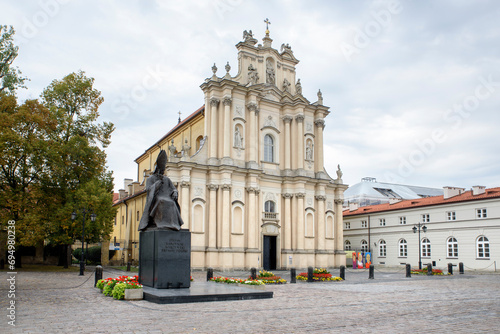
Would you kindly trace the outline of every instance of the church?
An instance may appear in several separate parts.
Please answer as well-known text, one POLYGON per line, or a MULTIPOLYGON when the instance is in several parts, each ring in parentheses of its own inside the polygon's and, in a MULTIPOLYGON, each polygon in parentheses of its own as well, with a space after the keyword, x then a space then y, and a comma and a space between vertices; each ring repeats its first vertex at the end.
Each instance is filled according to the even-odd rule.
POLYGON ((191 265, 193 269, 215 268, 220 270, 257 268, 276 269, 315 267, 337 267, 346 263, 343 247, 343 219, 342 214, 343 194, 348 185, 343 185, 340 165, 335 180, 327 174, 324 168, 323 135, 329 108, 324 105, 320 90, 316 102, 311 103, 303 96, 300 80, 296 75, 296 66, 299 62, 289 44, 282 44, 280 50, 274 48, 267 28, 261 45, 251 31, 244 31, 243 40, 236 44, 238 52, 238 75, 231 76, 229 63, 224 66, 225 74, 219 77, 217 65, 212 66, 212 75, 201 84, 205 100, 203 106, 181 121, 137 158, 137 181, 126 179, 125 186, 113 204, 117 211, 110 249, 118 249, 111 261, 137 263, 139 251, 139 237, 138 226, 146 200, 145 181, 154 170, 158 153, 163 149, 169 154, 165 173, 178 188, 183 227, 191 232, 191 265))

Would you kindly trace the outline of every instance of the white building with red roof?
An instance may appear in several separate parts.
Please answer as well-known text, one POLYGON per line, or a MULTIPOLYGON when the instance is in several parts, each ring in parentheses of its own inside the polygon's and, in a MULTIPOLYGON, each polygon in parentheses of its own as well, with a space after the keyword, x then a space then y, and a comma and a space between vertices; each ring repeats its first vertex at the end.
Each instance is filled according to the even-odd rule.
POLYGON ((377 266, 398 266, 408 263, 417 268, 420 259, 423 264, 431 263, 436 268, 446 268, 448 263, 456 265, 462 261, 466 270, 483 270, 494 271, 500 264, 500 187, 487 189, 481 186, 475 186, 470 190, 453 187, 444 187, 443 195, 409 200, 394 199, 389 203, 362 207, 352 205, 343 212, 344 224, 344 248, 346 252, 371 252, 371 262, 377 266))

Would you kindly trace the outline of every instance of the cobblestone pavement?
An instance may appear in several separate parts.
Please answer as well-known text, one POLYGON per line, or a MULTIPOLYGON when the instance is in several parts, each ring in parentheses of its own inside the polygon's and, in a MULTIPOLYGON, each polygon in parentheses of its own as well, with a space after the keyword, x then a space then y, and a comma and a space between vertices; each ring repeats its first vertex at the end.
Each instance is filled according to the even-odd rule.
MULTIPOLYGON (((436 333, 440 332, 473 333, 498 333, 500 325, 500 275, 471 273, 446 277, 415 276, 405 279, 403 271, 387 271, 375 270, 375 280, 369 280, 367 270, 346 270, 346 281, 313 283, 300 282, 285 285, 267 286, 266 289, 275 292, 272 299, 163 305, 140 301, 118 301, 102 295, 93 287, 94 277, 92 272, 87 271, 85 277, 75 273, 19 272, 16 278, 16 327, 8 325, 8 295, 7 272, 0 272, 2 279, 0 283, 1 333, 306 333, 436 333)), ((247 277, 249 272, 226 272, 214 274, 229 277, 247 277)), ((117 270, 104 269, 104 277, 115 277, 125 273, 117 270)), ((206 272, 192 272, 196 282, 206 280, 206 272)), ((272 271, 289 281, 289 272, 272 271)), ((333 270, 331 274, 338 275, 338 270, 333 270)))

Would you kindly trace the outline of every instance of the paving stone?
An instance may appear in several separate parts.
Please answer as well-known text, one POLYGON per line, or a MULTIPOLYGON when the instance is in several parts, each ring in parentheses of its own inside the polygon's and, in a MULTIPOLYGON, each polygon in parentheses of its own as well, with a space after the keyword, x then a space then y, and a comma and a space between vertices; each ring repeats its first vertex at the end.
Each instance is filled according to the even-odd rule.
MULTIPOLYGON (((76 273, 19 272, 17 276, 16 307, 16 328, 7 326, 5 314, 1 318, 1 333, 250 333, 348 333, 352 332, 367 333, 440 333, 444 332, 471 333, 495 333, 500 326, 500 304, 497 297, 500 292, 500 274, 469 273, 447 277, 412 276, 406 279, 404 271, 375 270, 375 280, 368 280, 368 270, 347 270, 345 282, 322 282, 308 283, 299 281, 295 284, 270 285, 265 288, 275 293, 273 299, 162 305, 145 301, 118 301, 102 295, 93 285, 93 275, 89 271, 83 278, 76 273)), ((0 284, 0 309, 5 311, 8 304, 6 279, 1 279, 0 284)), ((246 278, 250 272, 217 272, 213 275, 246 278)), ((126 273, 105 268, 103 277, 116 277, 126 273)), ((206 272, 192 272, 195 280, 206 281, 206 272)), ((272 271, 289 281, 289 271, 272 271)), ((331 274, 338 275, 338 271, 333 270, 331 274)))

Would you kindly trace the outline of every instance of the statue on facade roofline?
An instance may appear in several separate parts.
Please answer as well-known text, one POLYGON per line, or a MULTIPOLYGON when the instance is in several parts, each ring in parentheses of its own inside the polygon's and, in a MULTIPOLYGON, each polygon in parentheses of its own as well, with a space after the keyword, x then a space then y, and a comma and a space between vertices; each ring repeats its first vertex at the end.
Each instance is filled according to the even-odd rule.
POLYGON ((183 223, 180 212, 180 207, 177 201, 178 197, 178 192, 172 182, 167 176, 163 175, 166 167, 167 155, 165 151, 161 150, 157 158, 155 170, 151 176, 147 178, 146 185, 147 198, 142 217, 141 218, 138 230, 141 231, 160 229, 180 230, 183 223))
POLYGON ((340 180, 342 179, 343 173, 341 170, 340 165, 338 165, 338 168, 336 172, 337 174, 337 179, 340 180))

